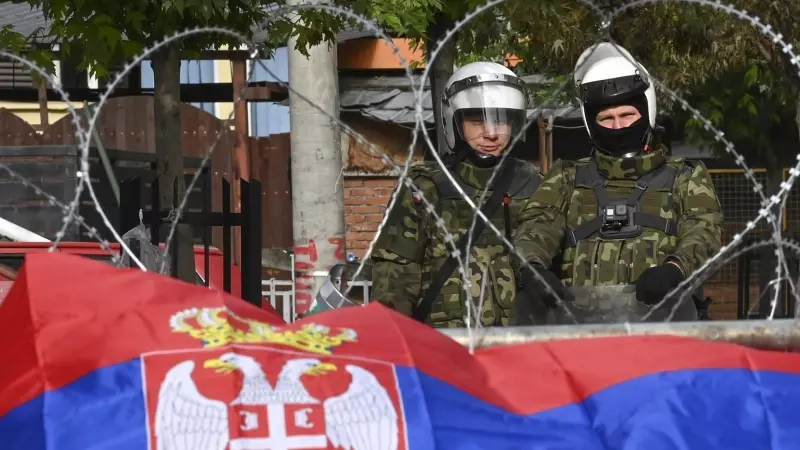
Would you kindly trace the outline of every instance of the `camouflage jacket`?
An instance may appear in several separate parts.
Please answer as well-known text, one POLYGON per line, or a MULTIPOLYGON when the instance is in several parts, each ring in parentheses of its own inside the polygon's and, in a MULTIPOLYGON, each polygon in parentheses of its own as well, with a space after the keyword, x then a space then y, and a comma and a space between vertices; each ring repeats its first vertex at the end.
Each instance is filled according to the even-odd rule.
POLYGON ((599 154, 573 162, 561 161, 556 162, 522 212, 515 236, 515 244, 528 261, 553 269, 567 286, 589 286, 633 283, 648 267, 662 264, 669 258, 678 263, 687 276, 701 266, 720 249, 722 216, 720 205, 710 174, 701 162, 690 162, 680 159, 667 158, 665 147, 646 155, 624 160, 599 154), (641 226, 638 235, 635 229, 621 236, 599 231, 603 218, 599 215, 597 187, 598 181, 608 204, 632 203, 636 207, 632 222, 641 226))
MULTIPOLYGON (((451 247, 446 244, 445 233, 419 199, 404 185, 394 208, 389 212, 387 221, 373 251, 372 298, 408 316, 424 295, 440 268, 450 255, 451 247)), ((477 240, 473 242, 468 271, 471 282, 471 296, 475 306, 479 304, 483 273, 488 274, 480 320, 485 326, 505 324, 516 294, 516 283, 511 263, 512 254, 506 249, 501 239, 487 226, 477 240)), ((417 163, 410 169, 409 176, 441 217, 445 229, 453 234, 453 246, 469 230, 475 213, 447 178, 445 172, 435 163, 417 163)), ((509 202, 507 207, 500 206, 491 219, 494 226, 510 239, 517 222, 518 213, 541 182, 542 176, 532 164, 509 157, 506 163, 516 164, 515 173, 508 191, 509 202), (510 218, 507 226, 505 217, 507 208, 510 218)), ((464 299, 467 295, 462 285, 458 267, 445 283, 432 305, 431 313, 425 322, 435 327, 460 327, 465 325, 466 311, 464 299)), ((482 169, 462 161, 451 172, 463 189, 476 203, 493 169, 482 169)), ((491 195, 491 189, 485 198, 485 202, 491 195)))

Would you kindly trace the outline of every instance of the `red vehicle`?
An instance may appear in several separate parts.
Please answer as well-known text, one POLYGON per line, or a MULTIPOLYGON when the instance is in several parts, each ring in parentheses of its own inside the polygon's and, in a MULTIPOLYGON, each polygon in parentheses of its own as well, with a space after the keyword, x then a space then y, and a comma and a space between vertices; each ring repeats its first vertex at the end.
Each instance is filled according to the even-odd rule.
MULTIPOLYGON (((8 293, 23 263, 26 254, 37 252, 46 252, 52 244, 48 242, 0 242, 0 303, 8 293)), ((64 253, 74 254, 93 259, 110 262, 113 257, 107 250, 103 250, 97 242, 63 242, 58 245, 56 251, 64 253)), ((209 269, 210 273, 209 288, 223 291, 224 265, 222 252, 217 248, 209 247, 209 269)), ((201 285, 205 284, 205 268, 204 247, 195 245, 194 252, 196 283, 201 285)), ((231 265, 231 295, 241 297, 241 272, 237 265, 231 265)), ((262 308, 279 315, 266 298, 262 297, 262 308)), ((112 243, 110 247, 115 254, 120 251, 119 243, 112 243)))

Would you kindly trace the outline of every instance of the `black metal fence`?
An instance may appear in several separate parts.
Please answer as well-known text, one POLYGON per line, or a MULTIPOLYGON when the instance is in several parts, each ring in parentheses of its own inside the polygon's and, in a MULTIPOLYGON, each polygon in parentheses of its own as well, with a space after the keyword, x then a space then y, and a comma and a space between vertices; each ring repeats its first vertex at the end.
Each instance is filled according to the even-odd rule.
MULTIPOLYGON (((76 176, 80 169, 80 151, 76 145, 39 145, 35 146, 0 146, 0 158, 6 166, 38 187, 62 204, 69 204, 73 200, 77 185, 82 180, 76 176)), ((40 195, 32 188, 21 183, 5 171, 0 170, 0 216, 49 239, 54 239, 57 233, 63 226, 63 210, 40 195)), ((123 180, 139 176, 147 176, 155 171, 155 154, 113 149, 105 149, 116 180, 123 180)), ((109 178, 101 162, 96 148, 89 148, 89 176, 100 206, 114 226, 118 227, 119 206, 113 192, 109 178)), ((102 238, 112 240, 112 235, 104 224, 88 191, 84 188, 77 210, 89 226, 95 228, 102 238)), ((65 231, 62 241, 67 242, 84 241, 96 241, 74 222, 65 231)), ((202 158, 185 156, 183 164, 187 171, 187 185, 193 174, 200 166, 202 158)), ((189 198, 189 208, 199 209, 202 202, 202 195, 199 187, 194 189, 189 198)))
MULTIPOLYGON (((775 290, 778 289, 778 300, 775 310, 774 318, 794 318, 796 310, 796 299, 790 288, 789 279, 797 280, 800 273, 800 260, 795 252, 788 249, 784 253, 788 273, 784 273, 784 279, 775 280, 775 265, 777 261, 774 245, 767 245, 738 255, 737 264, 738 283, 737 320, 764 319, 770 317, 775 290), (756 276, 756 289, 751 289, 751 282, 754 271, 756 276), (751 298, 752 291, 756 292, 755 300, 751 298)), ((751 245, 756 241, 751 239, 741 246, 751 245)))
MULTIPOLYGON (((208 286, 211 278, 210 261, 210 251, 212 236, 212 227, 222 227, 223 290, 231 293, 232 261, 232 227, 241 227, 241 295, 243 299, 259 307, 262 303, 261 288, 261 249, 262 245, 261 222, 261 183, 256 180, 247 181, 241 180, 241 212, 233 212, 231 205, 231 184, 228 180, 222 179, 222 211, 216 212, 212 211, 212 200, 211 177, 206 167, 201 175, 200 179, 202 203, 200 211, 184 211, 178 223, 192 226, 194 236, 200 235, 203 247, 204 263, 204 284, 208 286)), ((161 208, 158 180, 150 174, 151 181, 147 184, 144 176, 137 176, 121 181, 120 186, 119 231, 122 234, 139 225, 139 211, 142 210, 142 223, 149 227, 152 244, 157 245, 165 240, 167 227, 172 223, 171 210, 161 208)), ((173 276, 177 276, 179 260, 177 256, 181 242, 174 238, 170 244, 172 260, 171 270, 173 276)))

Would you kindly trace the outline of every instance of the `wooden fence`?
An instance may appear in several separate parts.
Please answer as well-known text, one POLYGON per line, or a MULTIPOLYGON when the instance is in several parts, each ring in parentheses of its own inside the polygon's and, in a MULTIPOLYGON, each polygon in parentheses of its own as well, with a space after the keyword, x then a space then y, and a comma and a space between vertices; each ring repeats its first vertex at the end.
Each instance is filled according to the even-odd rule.
MULTIPOLYGON (((283 134, 264 138, 250 138, 248 143, 252 178, 260 181, 262 186, 262 241, 265 248, 292 248, 292 224, 290 179, 289 134, 283 134)), ((233 152, 235 138, 232 128, 232 121, 227 124, 213 115, 188 104, 182 104, 181 114, 182 124, 182 152, 185 157, 202 158, 208 151, 214 141, 218 139, 211 161, 213 209, 217 210, 221 207, 222 179, 226 178, 236 184, 238 175, 234 169, 233 152)), ((109 99, 104 105, 95 129, 105 148, 132 152, 155 153, 155 125, 153 119, 153 99, 149 96, 133 96, 109 99)), ((9 110, 0 108, 0 147, 47 146, 76 145, 77 141, 72 117, 68 115, 48 126, 40 134, 29 124, 9 110)), ((78 116, 85 122, 83 109, 78 109, 78 116)))

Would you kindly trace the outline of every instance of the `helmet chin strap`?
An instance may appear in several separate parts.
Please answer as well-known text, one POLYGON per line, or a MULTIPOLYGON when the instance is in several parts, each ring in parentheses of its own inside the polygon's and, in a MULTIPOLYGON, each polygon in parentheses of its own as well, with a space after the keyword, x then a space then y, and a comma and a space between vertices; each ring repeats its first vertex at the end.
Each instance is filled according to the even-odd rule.
POLYGON ((495 167, 499 163, 504 152, 508 151, 507 146, 499 156, 491 155, 480 152, 471 147, 466 141, 457 136, 456 139, 456 153, 463 155, 462 159, 467 159, 474 165, 481 168, 490 168, 495 167))
POLYGON ((479 152, 475 150, 471 150, 468 157, 473 164, 479 167, 486 168, 494 167, 498 164, 500 160, 500 156, 489 155, 479 152))

